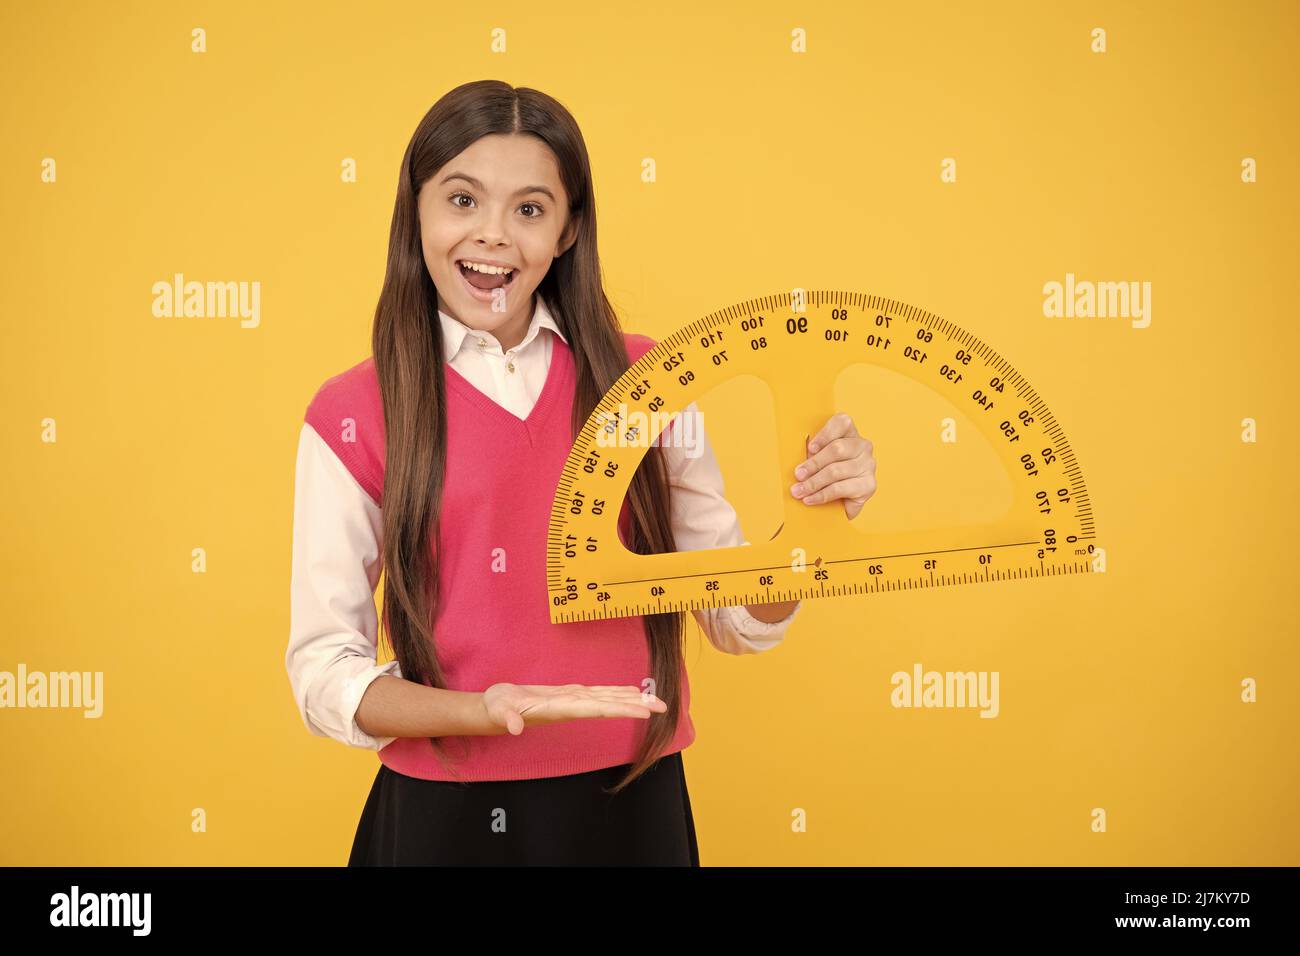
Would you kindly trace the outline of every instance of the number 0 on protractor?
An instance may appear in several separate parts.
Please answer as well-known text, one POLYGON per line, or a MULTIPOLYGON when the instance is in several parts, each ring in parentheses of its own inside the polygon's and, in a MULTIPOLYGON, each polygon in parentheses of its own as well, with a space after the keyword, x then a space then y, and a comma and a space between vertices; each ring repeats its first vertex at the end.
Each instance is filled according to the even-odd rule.
POLYGON ((992 349, 954 324, 907 304, 865 294, 800 290, 748 301, 708 315, 665 338, 629 368, 605 394, 573 444, 554 495, 547 542, 547 571, 551 621, 559 623, 721 606, 866 595, 921 588, 1089 573, 1099 553, 1086 483, 1064 432, 1043 400, 1017 370, 992 349), (627 550, 618 533, 618 516, 633 475, 650 448, 648 439, 633 422, 665 421, 717 385, 745 373, 769 383, 775 400, 781 487, 789 488, 795 467, 806 459, 805 444, 835 410, 833 387, 840 370, 863 362, 899 372, 946 397, 984 433, 1005 469, 1012 489, 1012 506, 1001 520, 981 525, 866 535, 852 528, 839 499, 810 506, 784 494, 784 520, 773 539, 730 548, 643 555, 627 550))

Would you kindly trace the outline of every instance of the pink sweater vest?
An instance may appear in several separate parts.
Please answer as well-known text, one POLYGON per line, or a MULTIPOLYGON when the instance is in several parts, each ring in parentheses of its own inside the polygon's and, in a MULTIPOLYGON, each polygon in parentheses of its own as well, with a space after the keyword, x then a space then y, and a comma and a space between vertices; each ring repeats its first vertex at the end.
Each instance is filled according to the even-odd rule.
MULTIPOLYGON (((434 621, 435 647, 449 689, 480 692, 494 683, 616 685, 640 686, 651 674, 642 616, 555 625, 550 622, 545 568, 547 531, 553 497, 572 443, 569 429, 575 382, 572 352, 555 336, 549 374, 534 409, 523 421, 496 403, 447 364, 447 461, 440 520, 439 607, 434 621)), ((579 773, 632 762, 649 721, 638 718, 592 718, 526 727, 521 735, 440 737, 460 776, 443 768, 427 738, 397 738, 377 753, 381 762, 396 772, 423 779, 479 781, 539 778, 579 773)), ((385 425, 374 361, 372 357, 323 383, 307 410, 306 419, 373 499, 381 503, 385 465, 385 425)), ((686 669, 682 665, 682 713, 665 755, 679 751, 694 741, 686 669)), ((656 343, 648 337, 624 333, 630 360, 635 362, 656 343)), ((631 521, 624 501, 618 525, 624 540, 631 521)))

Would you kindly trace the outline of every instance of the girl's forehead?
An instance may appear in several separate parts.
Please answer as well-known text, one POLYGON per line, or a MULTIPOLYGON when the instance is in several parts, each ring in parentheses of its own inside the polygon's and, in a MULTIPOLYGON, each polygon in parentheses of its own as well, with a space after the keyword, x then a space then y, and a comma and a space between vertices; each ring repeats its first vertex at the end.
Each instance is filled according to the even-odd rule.
POLYGON ((490 134, 477 140, 448 162, 439 175, 444 176, 453 171, 468 172, 491 188, 496 180, 505 180, 517 176, 547 177, 553 181, 559 181, 559 171, 557 159, 549 147, 535 136, 520 134, 490 134))

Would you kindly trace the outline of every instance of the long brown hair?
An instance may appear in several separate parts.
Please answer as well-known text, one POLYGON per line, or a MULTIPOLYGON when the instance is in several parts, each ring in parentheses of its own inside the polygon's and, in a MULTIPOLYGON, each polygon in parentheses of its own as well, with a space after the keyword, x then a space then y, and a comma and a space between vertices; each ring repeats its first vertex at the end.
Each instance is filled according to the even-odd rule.
MULTIPOLYGON (((570 345, 576 378, 571 431, 574 439, 606 391, 631 365, 618 320, 602 286, 589 158, 577 122, 558 101, 539 91, 492 80, 469 82, 448 92, 429 109, 414 132, 403 158, 391 227, 386 272, 375 315, 372 344, 386 427, 386 464, 382 496, 385 628, 403 677, 445 688, 432 626, 438 608, 438 533, 446 454, 446 393, 442 338, 435 287, 423 257, 417 199, 421 185, 477 139, 489 134, 526 134, 538 137, 555 154, 578 234, 572 246, 553 263, 535 293, 541 293, 570 345)), ((665 714, 652 714, 632 768, 610 792, 617 793, 651 766, 675 732, 681 706, 683 611, 644 616, 655 694, 668 705, 665 714)), ((651 444, 628 488, 629 548, 638 554, 675 551, 669 519, 669 487, 660 447, 651 444)), ((446 755, 436 737, 428 738, 440 763, 446 755)))

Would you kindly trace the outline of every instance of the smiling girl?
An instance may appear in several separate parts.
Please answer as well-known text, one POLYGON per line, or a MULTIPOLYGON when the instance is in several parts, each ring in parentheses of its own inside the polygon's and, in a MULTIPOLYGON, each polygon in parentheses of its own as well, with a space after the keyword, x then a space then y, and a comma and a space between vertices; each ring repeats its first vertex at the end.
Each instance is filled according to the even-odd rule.
MULTIPOLYGON (((387 268, 372 327, 372 356, 324 382, 308 406, 299 440, 295 493, 291 631, 286 662, 299 711, 310 732, 378 752, 380 765, 354 837, 349 864, 699 864, 699 856, 680 752, 693 741, 681 612, 554 625, 549 619, 544 550, 552 500, 572 442, 607 389, 656 342, 622 330, 602 288, 591 174, 585 144, 573 117, 556 100, 535 90, 480 80, 449 91, 423 117, 404 154, 390 232, 387 268), (374 591, 384 571, 383 624, 396 660, 378 665, 374 591)), ((617 523, 624 544, 639 554, 746 544, 706 437, 700 455, 688 458, 674 443, 652 444, 632 480, 617 523)), ((874 490, 872 450, 845 415, 835 415, 814 438, 800 496, 811 503, 841 499, 850 518, 874 490)), ((711 644, 730 654, 755 653, 777 645, 798 609, 798 601, 692 611, 711 644)))

